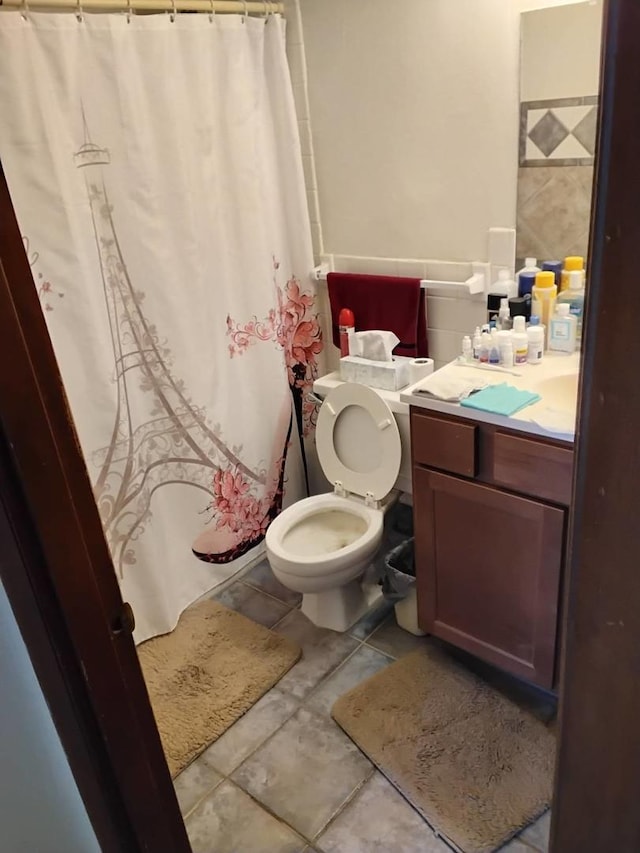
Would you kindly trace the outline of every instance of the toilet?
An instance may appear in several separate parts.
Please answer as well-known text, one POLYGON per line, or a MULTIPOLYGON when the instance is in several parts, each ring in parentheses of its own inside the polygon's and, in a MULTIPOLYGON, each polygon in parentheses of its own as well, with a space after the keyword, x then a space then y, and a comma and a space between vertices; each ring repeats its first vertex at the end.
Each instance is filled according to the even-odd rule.
POLYGON ((316 432, 316 443, 319 460, 326 477, 334 487, 333 493, 317 495, 301 500, 284 510, 271 524, 266 535, 267 558, 275 576, 283 585, 302 594, 302 612, 316 625, 338 631, 345 631, 376 603, 382 594, 377 584, 362 583, 362 577, 379 549, 383 534, 383 518, 388 496, 397 480, 401 462, 402 446, 398 424, 388 402, 372 388, 354 383, 339 383, 329 391, 319 410, 316 432))

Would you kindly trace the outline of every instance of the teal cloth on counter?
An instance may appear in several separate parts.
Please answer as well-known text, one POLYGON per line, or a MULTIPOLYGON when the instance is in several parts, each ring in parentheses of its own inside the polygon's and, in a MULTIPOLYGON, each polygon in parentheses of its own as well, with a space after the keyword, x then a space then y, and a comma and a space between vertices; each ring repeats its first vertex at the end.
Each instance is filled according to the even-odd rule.
POLYGON ((491 385, 461 401, 460 405, 505 416, 510 416, 541 399, 540 395, 515 388, 507 383, 503 383, 495 385, 491 385))

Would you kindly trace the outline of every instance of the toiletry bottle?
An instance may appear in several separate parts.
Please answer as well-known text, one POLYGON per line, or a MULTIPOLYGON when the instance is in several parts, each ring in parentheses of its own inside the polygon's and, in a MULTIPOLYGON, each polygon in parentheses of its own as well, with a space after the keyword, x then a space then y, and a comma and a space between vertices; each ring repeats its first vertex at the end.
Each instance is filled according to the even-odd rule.
POLYGON ((338 324, 339 330, 340 352, 342 357, 349 355, 349 336, 355 332, 355 322, 353 312, 347 308, 340 309, 338 324))
POLYGON ((525 283, 521 281, 521 277, 524 273, 528 275, 527 282, 533 283, 534 280, 530 278, 531 275, 535 276, 540 271, 535 258, 526 258, 524 267, 520 269, 516 275, 516 280, 518 287, 518 295, 521 296, 531 292, 530 286, 528 290, 525 283))
POLYGON ((487 323, 490 323, 497 318, 499 312, 501 301, 503 297, 500 293, 489 293, 487 296, 487 323))
POLYGON ((498 272, 497 280, 491 285, 491 294, 498 294, 503 297, 511 298, 518 295, 516 282, 513 279, 509 270, 505 268, 501 268, 498 272))
POLYGON ((514 364, 514 353, 512 340, 510 338, 500 345, 500 362, 503 367, 508 368, 512 368, 514 364))
POLYGON ((481 338, 481 342, 480 355, 479 359, 480 363, 488 363, 489 359, 490 352, 491 346, 491 335, 487 332, 483 332, 481 338))
POLYGON ((528 349, 527 358, 528 364, 538 364, 542 362, 544 354, 545 328, 539 323, 539 317, 535 316, 531 321, 537 321, 531 323, 527 329, 528 349))
POLYGON ((499 365, 500 361, 499 341, 497 329, 493 329, 491 335, 491 343, 489 353, 489 364, 495 365, 499 365))
POLYGON ((473 362, 473 347, 472 342, 470 336, 466 335, 463 339, 462 344, 462 353, 463 357, 466 362, 473 362))
POLYGON ((577 321, 577 338, 578 346, 580 346, 581 341, 585 291, 584 286, 584 275, 582 271, 569 271, 569 287, 558 296, 557 303, 560 304, 566 303, 570 305, 570 313, 576 317, 577 321))
POLYGON ((500 330, 497 334, 500 357, 500 364, 507 367, 513 367, 513 355, 512 332, 507 330, 500 330))
POLYGON ((541 271, 536 276, 536 282, 532 291, 532 296, 531 313, 538 316, 542 325, 548 329, 550 320, 553 315, 557 294, 557 288, 553 272, 547 271, 541 271))
POLYGON ((561 275, 560 291, 566 290, 569 286, 569 273, 573 271, 581 271, 584 279, 584 258, 581 256, 569 256, 564 259, 564 264, 561 275))
POLYGON ((560 291, 561 277, 563 265, 561 261, 549 260, 551 261, 544 261, 542 264, 542 271, 550 271, 554 273, 555 278, 555 282, 560 291))
POLYGON ((521 316, 514 317, 514 329, 512 333, 512 338, 514 361, 515 365, 521 365, 526 363, 528 355, 528 339, 526 329, 525 318, 521 316))
POLYGON ((570 313, 570 305, 567 303, 562 303, 557 305, 555 313, 550 322, 549 337, 548 345, 550 350, 572 353, 576 350, 577 318, 570 313))
POLYGON ((524 316, 527 321, 531 315, 531 295, 529 294, 524 296, 515 298, 509 300, 509 308, 512 319, 519 315, 524 316))
POLYGON ((507 298, 502 298, 501 300, 498 318, 498 326, 500 330, 510 331, 512 327, 512 321, 509 308, 509 302, 507 298))
POLYGON ((482 344, 481 332, 479 327, 476 327, 472 342, 473 346, 473 357, 475 361, 479 360, 480 356, 481 342, 482 344))

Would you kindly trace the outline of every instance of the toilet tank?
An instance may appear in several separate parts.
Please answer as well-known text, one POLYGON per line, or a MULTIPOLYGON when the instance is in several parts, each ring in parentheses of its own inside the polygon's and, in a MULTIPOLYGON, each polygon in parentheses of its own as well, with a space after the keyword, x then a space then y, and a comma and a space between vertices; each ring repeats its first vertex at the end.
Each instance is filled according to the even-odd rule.
MULTIPOLYGON (((374 392, 378 393, 387 403, 393 413, 399 429, 402 448, 400 469, 394 488, 408 494, 412 493, 411 449, 410 440, 410 423, 409 404, 400 401, 400 391, 389 391, 381 389, 371 388, 374 392)), ((316 380, 313 386, 314 393, 319 397, 324 398, 330 390, 343 383, 338 372, 332 372, 316 380)))

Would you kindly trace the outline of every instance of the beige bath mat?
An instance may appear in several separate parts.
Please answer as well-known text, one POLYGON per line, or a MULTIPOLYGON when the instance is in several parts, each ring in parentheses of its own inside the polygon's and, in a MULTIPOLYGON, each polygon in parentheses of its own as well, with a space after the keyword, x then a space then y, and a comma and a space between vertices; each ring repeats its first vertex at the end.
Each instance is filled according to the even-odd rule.
POLYGON ((464 853, 491 853, 546 810, 551 800, 555 749, 554 734, 547 726, 451 659, 438 648, 429 644, 392 664, 338 699, 331 712, 335 720, 424 817, 434 830, 464 853))
POLYGON ((170 771, 174 777, 237 720, 281 678, 300 657, 301 649, 288 639, 209 599, 187 608, 173 632, 147 641, 138 647, 138 653, 170 771))

